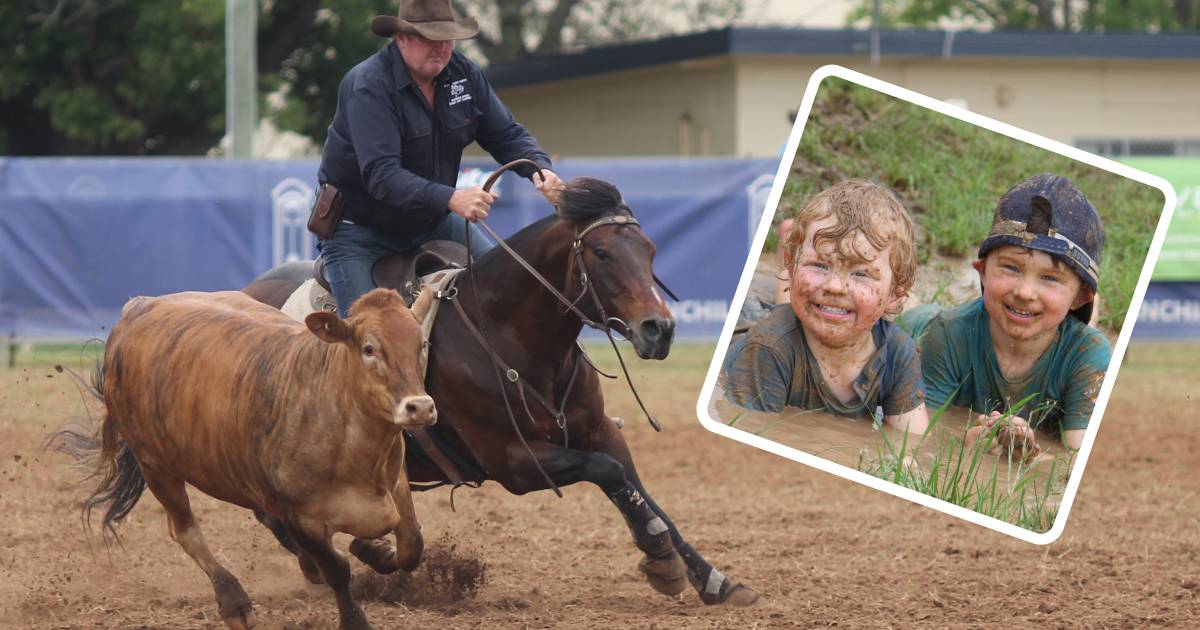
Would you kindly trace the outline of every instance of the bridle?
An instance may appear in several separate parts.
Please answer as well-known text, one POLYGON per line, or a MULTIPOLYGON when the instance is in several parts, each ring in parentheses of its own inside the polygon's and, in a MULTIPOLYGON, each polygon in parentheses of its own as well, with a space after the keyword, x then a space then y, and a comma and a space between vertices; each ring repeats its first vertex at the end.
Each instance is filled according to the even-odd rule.
MULTIPOLYGON (((541 284, 565 307, 563 314, 572 313, 585 325, 604 332, 614 350, 626 379, 637 402, 653 428, 661 432, 661 425, 646 408, 635 387, 612 334, 614 321, 622 326, 624 336, 631 334, 630 326, 619 318, 608 315, 596 290, 583 258, 584 238, 596 229, 611 225, 640 227, 640 223, 629 212, 628 206, 618 208, 626 212, 604 216, 576 231, 568 260, 567 283, 570 284, 574 265, 578 265, 581 292, 575 300, 570 300, 509 246, 491 227, 481 220, 476 222, 500 247, 541 284), (589 294, 600 317, 599 321, 589 318, 576 304, 589 294)), ((481 329, 484 321, 478 300, 475 299, 477 324, 471 321, 460 301, 452 299, 458 291, 448 288, 439 297, 452 301, 467 328, 490 356, 512 426, 543 478, 559 497, 563 496, 561 491, 541 466, 519 427, 509 399, 505 380, 516 385, 516 391, 531 425, 537 427, 526 398, 526 392, 555 418, 557 426, 563 431, 563 448, 568 446, 567 424, 565 413, 566 404, 577 377, 579 362, 574 362, 569 382, 557 407, 524 381, 517 370, 513 369, 497 354, 481 329)), ((528 165, 542 171, 532 160, 520 159, 505 164, 488 178, 482 188, 487 193, 502 173, 519 165, 528 165)), ((599 371, 577 344, 576 353, 596 372, 608 378, 617 378, 599 371)), ((466 244, 468 252, 468 269, 475 264, 470 252, 471 222, 466 223, 466 244)), ((653 280, 673 299, 679 300, 656 275, 653 280)), ((471 273, 473 295, 479 295, 471 273)))

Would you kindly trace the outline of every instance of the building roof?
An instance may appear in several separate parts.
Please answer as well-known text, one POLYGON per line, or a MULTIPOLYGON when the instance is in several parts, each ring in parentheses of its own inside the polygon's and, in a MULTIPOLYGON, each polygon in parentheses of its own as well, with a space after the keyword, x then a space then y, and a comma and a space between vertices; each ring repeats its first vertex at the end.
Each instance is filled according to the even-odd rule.
MULTIPOLYGON (((813 56, 826 57, 867 57, 870 53, 871 31, 792 28, 727 27, 719 30, 588 50, 584 52, 529 59, 493 65, 488 70, 489 79, 498 88, 517 87, 721 55, 813 56)), ((1200 60, 1200 35, 1187 33, 1144 34, 1122 33, 1086 33, 914 30, 883 30, 880 36, 881 57, 965 57, 1106 59, 1200 60)))

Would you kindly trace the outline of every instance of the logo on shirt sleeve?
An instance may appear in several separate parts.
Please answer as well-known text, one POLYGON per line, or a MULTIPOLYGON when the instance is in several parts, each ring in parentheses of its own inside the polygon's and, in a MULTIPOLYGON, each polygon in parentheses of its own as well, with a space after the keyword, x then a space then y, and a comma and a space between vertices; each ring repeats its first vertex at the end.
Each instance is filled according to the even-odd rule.
POLYGON ((472 95, 466 92, 468 79, 464 78, 453 81, 450 85, 450 96, 449 105, 452 106, 472 100, 472 95))

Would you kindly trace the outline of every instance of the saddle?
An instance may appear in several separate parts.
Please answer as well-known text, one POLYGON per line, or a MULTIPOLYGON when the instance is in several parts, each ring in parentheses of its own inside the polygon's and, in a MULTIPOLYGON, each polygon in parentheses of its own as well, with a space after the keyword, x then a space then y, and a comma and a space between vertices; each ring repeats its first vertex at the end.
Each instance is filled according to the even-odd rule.
MULTIPOLYGON (((390 255, 380 259, 372 266, 372 278, 377 287, 392 288, 398 291, 405 300, 406 304, 410 306, 419 294, 422 286, 422 278, 442 270, 463 268, 467 265, 468 251, 464 245, 453 241, 435 240, 424 244, 414 251, 390 255)), ((317 283, 328 292, 333 292, 325 276, 324 258, 318 257, 314 262, 313 276, 317 283)))

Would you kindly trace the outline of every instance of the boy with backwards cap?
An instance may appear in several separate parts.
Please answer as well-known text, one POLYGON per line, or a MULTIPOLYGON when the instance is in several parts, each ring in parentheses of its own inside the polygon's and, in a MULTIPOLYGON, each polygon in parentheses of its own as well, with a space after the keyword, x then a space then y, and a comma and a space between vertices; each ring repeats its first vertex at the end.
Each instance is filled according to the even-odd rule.
POLYGON ((1111 356, 1107 337, 1088 325, 1098 284, 1100 258, 1104 241, 1103 225, 1097 211, 1078 188, 1065 177, 1045 173, 1028 178, 1008 191, 996 207, 993 224, 973 264, 980 277, 983 297, 953 309, 928 304, 908 311, 897 321, 920 345, 927 404, 936 409, 947 403, 978 410, 980 425, 967 432, 971 440, 990 428, 1008 408, 1030 397, 1022 408, 1013 410, 1012 425, 1004 430, 1017 443, 1033 445, 1033 429, 1041 427, 1059 432, 1064 446, 1076 449, 1080 446, 1111 356))

